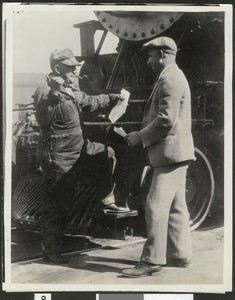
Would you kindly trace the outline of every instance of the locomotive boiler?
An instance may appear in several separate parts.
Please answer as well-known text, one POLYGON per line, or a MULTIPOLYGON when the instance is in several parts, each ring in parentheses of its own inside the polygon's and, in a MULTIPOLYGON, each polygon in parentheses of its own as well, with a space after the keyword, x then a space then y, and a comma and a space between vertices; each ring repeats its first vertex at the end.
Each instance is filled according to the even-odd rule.
MULTIPOLYGON (((220 12, 207 12, 193 13, 168 12, 100 11, 94 12, 98 20, 75 24, 74 27, 80 30, 81 55, 76 60, 83 62, 80 72, 79 88, 88 94, 119 92, 123 88, 130 92, 129 104, 126 112, 115 124, 111 124, 107 117, 110 111, 104 109, 93 112, 84 112, 84 118, 87 137, 94 141, 101 142, 113 147, 118 161, 115 175, 116 179, 115 195, 122 204, 127 203, 133 209, 139 211, 139 215, 133 222, 133 227, 143 228, 144 220, 144 202, 151 178, 151 170, 147 165, 144 153, 141 147, 130 149, 122 138, 114 131, 114 127, 122 127, 127 133, 134 130, 140 130, 144 108, 153 87, 154 75, 147 65, 147 54, 141 51, 142 44, 158 36, 168 36, 175 40, 178 48, 177 63, 184 72, 190 84, 192 96, 192 128, 195 145, 195 151, 196 161, 191 164, 188 171, 186 187, 186 195, 191 227, 192 230, 196 229, 205 219, 209 215, 213 216, 217 211, 223 211, 223 165, 224 157, 223 149, 224 65, 224 14, 220 12), (100 54, 102 47, 108 37, 108 33, 114 34, 119 40, 115 53, 109 54, 100 54), (102 32, 99 43, 95 48, 95 36, 98 31, 102 32)), ((25 116, 23 107, 23 120, 17 123, 13 135, 15 150, 15 154, 13 158, 13 187, 12 204, 13 220, 33 226, 39 220, 43 194, 41 183, 41 171, 36 158, 36 148, 39 129, 37 123, 29 120, 29 114, 25 116)), ((77 222, 81 225, 87 226, 91 222, 83 216, 76 219, 73 224, 77 222)), ((33 112, 33 107, 27 109, 33 112)))

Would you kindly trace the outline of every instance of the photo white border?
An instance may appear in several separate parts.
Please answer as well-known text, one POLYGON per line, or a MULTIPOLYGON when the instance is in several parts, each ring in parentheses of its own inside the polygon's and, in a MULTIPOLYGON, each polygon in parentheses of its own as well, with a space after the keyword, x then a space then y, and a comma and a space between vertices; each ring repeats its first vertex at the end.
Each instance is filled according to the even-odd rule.
POLYGON ((3 106, 6 122, 4 156, 4 216, 5 252, 5 281, 3 284, 3 290, 24 292, 31 291, 90 291, 120 291, 143 292, 189 292, 222 293, 226 291, 231 291, 232 287, 232 152, 232 76, 233 54, 232 43, 233 41, 232 28, 233 21, 232 16, 232 5, 215 5, 203 6, 181 5, 146 5, 142 6, 128 5, 83 5, 50 5, 42 4, 22 5, 19 3, 3 3, 3 23, 6 19, 6 64, 5 97, 3 106), (224 122, 224 127, 225 137, 224 142, 225 148, 224 164, 225 172, 224 200, 225 221, 224 228, 224 280, 223 284, 213 285, 143 285, 111 285, 57 284, 15 284, 11 283, 11 192, 11 182, 12 118, 13 94, 13 11, 41 12, 45 11, 50 12, 60 11, 63 12, 74 11, 79 8, 79 11, 112 10, 117 9, 127 11, 163 11, 199 12, 210 11, 224 11, 225 15, 225 70, 224 93, 224 105, 225 109, 224 122))

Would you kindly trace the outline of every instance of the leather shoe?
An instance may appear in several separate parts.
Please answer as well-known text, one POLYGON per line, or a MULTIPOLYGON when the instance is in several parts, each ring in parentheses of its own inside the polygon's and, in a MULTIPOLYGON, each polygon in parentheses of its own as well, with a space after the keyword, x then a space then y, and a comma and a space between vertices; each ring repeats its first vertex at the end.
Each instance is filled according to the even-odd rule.
POLYGON ((168 266, 178 267, 185 268, 189 267, 191 264, 191 259, 189 258, 174 258, 167 261, 167 263, 168 266))
POLYGON ((64 264, 68 263, 68 260, 60 254, 56 253, 57 254, 43 254, 43 261, 51 264, 64 264))
POLYGON ((113 204, 106 205, 104 206, 103 211, 105 213, 123 213, 128 212, 131 210, 127 207, 118 207, 116 204, 112 203, 113 204))
POLYGON ((133 268, 129 268, 125 269, 122 270, 122 275, 126 277, 134 278, 138 278, 143 277, 150 276, 153 274, 151 273, 160 272, 162 269, 163 268, 159 265, 152 265, 141 261, 133 268))

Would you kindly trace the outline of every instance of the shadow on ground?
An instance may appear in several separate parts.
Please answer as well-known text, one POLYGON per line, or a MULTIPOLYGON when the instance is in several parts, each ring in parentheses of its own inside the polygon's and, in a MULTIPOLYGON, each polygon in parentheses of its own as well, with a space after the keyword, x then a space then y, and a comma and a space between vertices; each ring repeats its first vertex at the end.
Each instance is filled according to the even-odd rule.
MULTIPOLYGON (((98 256, 90 256, 86 254, 78 253, 74 254, 69 256, 69 263, 61 265, 65 268, 77 269, 81 270, 90 271, 98 273, 103 273, 107 272, 116 273, 120 273, 122 269, 118 265, 122 264, 127 266, 132 267, 137 263, 137 261, 125 259, 114 258, 98 256), (117 266, 112 265, 111 267, 110 263, 112 264, 116 264, 117 266)), ((36 264, 47 265, 47 263, 42 260, 38 260, 36 264)), ((34 264, 34 261, 30 263, 34 264)))
MULTIPOLYGON (((21 230, 13 229, 11 239, 12 245, 11 252, 12 262, 18 262, 31 259, 40 258, 41 256, 40 232, 36 231, 26 230, 21 230)), ((65 235, 64 238, 62 247, 61 252, 63 253, 67 253, 75 251, 92 250, 101 247, 101 245, 90 241, 89 239, 83 236, 69 236, 65 235)))

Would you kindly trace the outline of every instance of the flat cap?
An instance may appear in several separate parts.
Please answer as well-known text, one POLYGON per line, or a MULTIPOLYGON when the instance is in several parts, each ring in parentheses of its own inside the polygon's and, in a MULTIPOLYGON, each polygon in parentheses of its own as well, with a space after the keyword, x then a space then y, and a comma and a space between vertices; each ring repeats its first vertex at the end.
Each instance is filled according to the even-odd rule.
POLYGON ((148 42, 143 45, 143 49, 149 50, 152 49, 158 49, 162 50, 167 53, 171 54, 176 55, 177 51, 177 47, 175 41, 172 39, 168 37, 166 37, 162 36, 164 37, 159 37, 152 40, 148 42))
POLYGON ((67 48, 63 50, 55 50, 55 51, 51 53, 50 58, 50 64, 52 65, 58 62, 59 62, 66 65, 73 66, 77 66, 81 64, 76 60, 76 59, 73 52, 69 49, 67 48))

